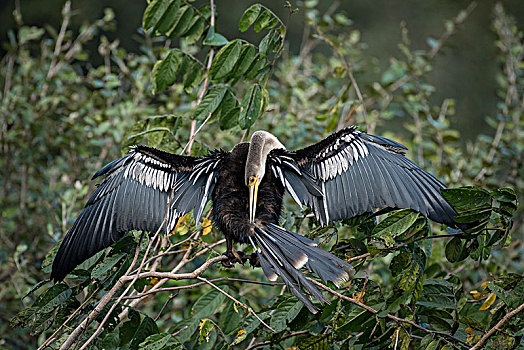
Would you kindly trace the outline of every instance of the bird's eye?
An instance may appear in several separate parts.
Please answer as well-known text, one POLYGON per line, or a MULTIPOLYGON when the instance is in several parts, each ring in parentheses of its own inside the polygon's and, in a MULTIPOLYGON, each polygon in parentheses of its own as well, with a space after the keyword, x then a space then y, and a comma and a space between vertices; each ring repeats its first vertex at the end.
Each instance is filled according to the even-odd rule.
POLYGON ((254 185, 256 180, 256 177, 254 176, 250 176, 249 179, 249 183, 250 185, 254 185))

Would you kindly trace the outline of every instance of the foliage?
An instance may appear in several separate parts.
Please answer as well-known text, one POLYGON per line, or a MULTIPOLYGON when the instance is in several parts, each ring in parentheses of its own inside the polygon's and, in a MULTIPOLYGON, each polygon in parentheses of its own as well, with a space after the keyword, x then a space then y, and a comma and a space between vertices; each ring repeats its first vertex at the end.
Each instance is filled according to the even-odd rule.
MULTIPOLYGON (((459 132, 449 127, 455 104, 450 98, 435 106, 430 103, 434 89, 426 77, 440 50, 467 19, 473 5, 446 22, 441 38, 428 40, 428 49, 412 49, 407 26, 401 24, 400 56, 368 84, 358 84, 364 72, 377 70, 351 20, 333 8, 322 14, 314 1, 306 1, 299 10, 287 3, 288 18, 280 18, 261 4, 249 6, 239 20, 238 30, 259 32, 259 42, 224 37, 217 28, 220 18, 213 6, 178 0, 150 0, 144 14, 141 53, 128 53, 100 33, 115 26, 109 9, 103 18, 74 33, 67 27, 72 14, 69 1, 64 5, 62 29, 28 27, 19 20, 17 31, 11 31, 2 70, 1 190, 2 280, 9 279, 1 288, 0 327, 4 343, 19 348, 48 345, 54 348, 73 343, 98 348, 160 349, 269 348, 274 344, 302 349, 345 348, 467 348, 486 334, 510 311, 520 307, 524 298, 522 251, 523 210, 516 204, 523 199, 523 37, 499 3, 494 8, 493 26, 501 69, 499 81, 500 115, 487 118, 494 135, 481 135, 460 153, 459 132), (217 147, 227 148, 247 137, 253 128, 272 131, 292 149, 306 145, 350 123, 410 145, 410 157, 453 187, 443 192, 459 213, 457 222, 470 225, 465 232, 430 224, 423 216, 409 210, 382 210, 324 227, 288 202, 282 220, 284 227, 315 239, 321 246, 352 262, 358 273, 348 285, 336 290, 324 286, 332 300, 314 315, 285 290, 280 296, 281 283, 267 283, 259 269, 220 267, 224 242, 208 221, 196 224, 190 214, 184 217, 169 236, 131 232, 108 251, 101 252, 77 267, 64 282, 53 284, 46 280, 56 249, 88 194, 87 176, 136 142, 197 156, 217 147), (290 16, 303 16, 307 24, 299 54, 285 53, 287 24, 290 16), (95 39, 104 64, 93 67, 86 43, 95 39), (385 131, 394 122, 404 127, 385 131)), ((512 315, 488 341, 490 348, 522 346, 523 313, 512 315)))

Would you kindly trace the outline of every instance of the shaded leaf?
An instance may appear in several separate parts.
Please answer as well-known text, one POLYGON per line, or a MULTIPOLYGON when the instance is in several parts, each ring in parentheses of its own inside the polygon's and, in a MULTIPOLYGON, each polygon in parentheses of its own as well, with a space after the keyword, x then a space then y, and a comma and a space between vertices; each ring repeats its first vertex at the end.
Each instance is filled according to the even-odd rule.
POLYGON ((275 329, 276 332, 279 332, 283 330, 287 327, 287 323, 293 320, 298 314, 302 308, 304 304, 295 297, 289 297, 280 302, 277 306, 274 312, 271 316, 270 321, 270 326, 275 329))
POLYGON ((175 338, 168 333, 158 333, 160 334, 149 335, 139 346, 139 350, 183 350, 184 348, 182 344, 175 338))
POLYGON ((91 277, 98 280, 99 279, 106 273, 114 267, 120 260, 126 256, 126 254, 124 253, 119 253, 119 254, 111 256, 106 258, 100 263, 95 266, 91 273, 91 277))
POLYGON ((445 251, 445 255, 448 261, 454 263, 452 262, 457 262, 461 260, 462 253, 463 249, 463 245, 462 240, 458 237, 454 237, 446 244, 445 251))
POLYGON ((263 104, 261 92, 261 88, 259 84, 253 84, 247 92, 242 101, 242 109, 239 115, 239 124, 242 129, 247 129, 251 127, 262 113, 262 108, 263 104))
POLYGON ((153 68, 152 75, 154 87, 154 92, 163 90, 172 85, 175 81, 177 76, 177 72, 182 61, 183 53, 177 49, 172 49, 169 53, 164 60, 158 61, 153 68))

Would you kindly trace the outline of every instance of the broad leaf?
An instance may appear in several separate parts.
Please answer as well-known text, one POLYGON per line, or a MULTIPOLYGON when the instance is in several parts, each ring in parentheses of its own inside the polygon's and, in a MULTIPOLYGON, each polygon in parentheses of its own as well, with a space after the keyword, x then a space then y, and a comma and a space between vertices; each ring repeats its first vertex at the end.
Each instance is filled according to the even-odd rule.
POLYGON ((261 88, 259 84, 253 84, 247 92, 242 101, 242 109, 239 116, 239 124, 242 129, 247 129, 251 127, 262 113, 263 112, 262 108, 263 104, 262 97, 261 88))
POLYGON ((246 31, 256 20, 259 14, 261 9, 261 5, 259 4, 254 4, 247 9, 242 16, 239 23, 238 29, 242 32, 246 31))
POLYGON ((210 71, 211 77, 213 79, 220 79, 224 77, 230 73, 235 65, 240 55, 242 46, 240 40, 233 40, 223 47, 222 47, 213 60, 210 71))
POLYGON ((295 297, 289 297, 280 302, 277 306, 274 312, 271 316, 270 321, 270 325, 277 333, 283 330, 287 327, 287 323, 293 321, 298 314, 302 308, 304 304, 295 297))
POLYGON ((163 15, 169 6, 170 0, 152 0, 148 5, 144 13, 142 24, 143 28, 147 30, 155 26, 163 15))
POLYGON ((227 88, 223 86, 221 86, 210 89, 205 96, 202 101, 197 107, 194 113, 194 119, 199 121, 204 120, 208 117, 209 114, 213 114, 220 104, 225 95, 227 91, 227 88))
POLYGON ((170 2, 170 3, 166 9, 163 14, 154 27, 154 30, 162 34, 167 32, 173 25, 174 21, 177 17, 176 15, 179 9, 181 4, 181 0, 175 0, 170 2))

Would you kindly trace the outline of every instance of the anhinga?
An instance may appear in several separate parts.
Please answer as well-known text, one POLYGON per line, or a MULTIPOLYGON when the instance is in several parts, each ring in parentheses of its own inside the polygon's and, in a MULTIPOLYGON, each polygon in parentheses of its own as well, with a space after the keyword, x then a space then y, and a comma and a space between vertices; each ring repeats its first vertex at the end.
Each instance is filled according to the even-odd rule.
POLYGON ((233 250, 233 241, 252 245, 258 262, 269 280, 274 280, 279 276, 296 296, 312 311, 317 310, 307 296, 310 295, 321 301, 325 300, 318 288, 297 270, 304 267, 317 275, 323 280, 338 284, 350 278, 352 268, 347 262, 316 246, 314 241, 278 226, 285 189, 299 205, 310 207, 321 225, 367 212, 378 207, 410 208, 437 222, 456 227, 453 217, 458 213, 443 199, 440 190, 446 186, 403 155, 406 147, 389 139, 360 132, 353 127, 344 129, 309 147, 295 151, 288 151, 272 134, 262 131, 255 132, 249 143, 239 143, 230 152, 214 151, 202 157, 175 155, 145 146, 134 146, 127 155, 106 165, 92 177, 105 176, 70 229, 61 245, 54 261, 51 277, 55 280, 61 280, 80 263, 119 239, 129 230, 157 231, 167 216, 162 232, 171 232, 181 216, 192 211, 198 223, 208 199, 212 199, 212 215, 215 225, 225 236, 227 243, 226 255, 233 261, 243 258, 233 250))

